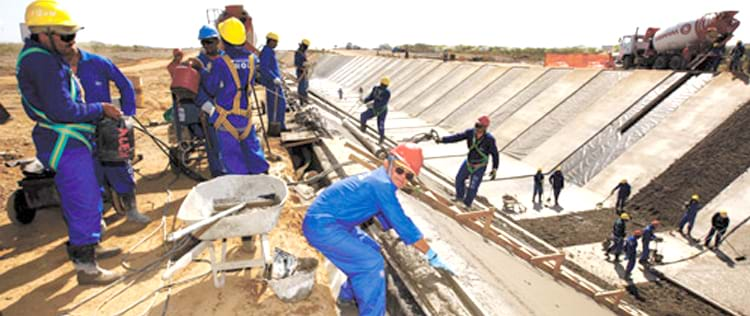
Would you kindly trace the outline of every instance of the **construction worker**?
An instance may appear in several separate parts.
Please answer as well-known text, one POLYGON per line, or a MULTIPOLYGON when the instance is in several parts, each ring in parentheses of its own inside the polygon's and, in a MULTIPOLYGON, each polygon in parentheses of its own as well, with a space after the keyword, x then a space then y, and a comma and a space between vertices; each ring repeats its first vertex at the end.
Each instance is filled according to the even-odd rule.
MULTIPOLYGON (((79 285, 92 284, 107 284, 119 279, 119 274, 99 267, 97 263, 97 248, 101 238, 102 200, 100 188, 96 173, 96 162, 94 156, 94 145, 95 122, 105 116, 117 120, 123 115, 118 108, 107 102, 86 102, 79 82, 63 57, 72 54, 76 35, 81 28, 56 1, 38 0, 26 6, 25 23, 29 28, 31 35, 25 42, 17 60, 16 76, 24 110, 31 119, 36 122, 32 135, 38 159, 43 163, 45 168, 55 171, 54 179, 61 202, 61 207, 68 229, 67 253, 75 268, 79 285)), ((117 253, 108 249, 107 254, 117 253)))
POLYGON ((341 88, 339 88, 338 91, 339 100, 342 100, 343 98, 343 89, 341 88))
POLYGON ((361 113, 360 118, 360 129, 363 133, 366 128, 366 122, 373 117, 377 117, 379 140, 378 144, 382 144, 384 142, 385 132, 385 127, 384 125, 388 110, 387 106, 391 95, 390 91, 388 88, 390 84, 390 79, 387 77, 382 77, 380 81, 380 85, 373 87, 370 94, 362 102, 367 106, 367 110, 361 113), (372 105, 368 104, 372 101, 372 105))
POLYGON ((252 107, 248 100, 249 89, 253 89, 255 69, 257 61, 255 56, 245 48, 246 33, 244 25, 237 18, 229 18, 219 24, 219 31, 226 53, 219 58, 214 59, 209 70, 201 69, 202 84, 210 98, 201 105, 201 109, 209 115, 209 121, 215 126, 217 137, 217 144, 222 170, 228 174, 257 174, 264 173, 268 170, 269 164, 265 159, 263 150, 257 137, 255 127, 251 120, 252 107))
POLYGON ((639 230, 635 230, 631 236, 628 236, 625 242, 625 247, 624 245, 626 259, 628 260, 625 271, 625 279, 630 281, 632 270, 634 269, 637 257, 638 239, 642 236, 642 232, 639 230))
POLYGON ((619 216, 615 221, 613 225, 612 232, 611 241, 610 247, 605 250, 606 258, 608 262, 610 258, 610 253, 615 255, 614 261, 619 263, 619 257, 622 252, 623 247, 623 243, 626 236, 627 227, 627 223, 630 219, 629 214, 622 212, 619 216))
POLYGON ((359 310, 359 315, 385 315, 386 302, 384 260, 380 253, 380 246, 360 229, 359 225, 375 216, 386 231, 393 228, 406 245, 412 245, 423 254, 431 266, 452 272, 429 245, 420 231, 405 213, 396 195, 398 189, 403 188, 418 175, 423 163, 422 149, 413 143, 399 144, 392 150, 382 166, 368 173, 347 178, 328 187, 317 197, 306 213, 302 227, 303 233, 310 244, 318 250, 349 278, 341 287, 338 299, 341 304, 355 300, 359 310))
POLYGON ((615 191, 618 191, 616 205, 615 209, 617 214, 624 212, 624 208, 627 201, 631 193, 631 186, 626 179, 622 179, 620 183, 611 191, 611 194, 614 194, 615 191))
POLYGON ((491 180, 495 179, 499 162, 499 154, 496 145, 495 139, 487 130, 490 123, 489 117, 485 115, 478 118, 474 127, 457 134, 451 135, 436 139, 436 143, 452 143, 466 140, 467 146, 469 150, 467 159, 462 163, 455 179, 456 201, 462 201, 467 208, 470 208, 476 196, 487 166, 490 155, 492 158, 492 169, 490 173, 491 180), (467 191, 466 182, 469 177, 469 185, 467 191))
POLYGON ((553 193, 555 201, 555 207, 559 207, 559 196, 561 191, 564 187, 564 176, 562 172, 562 168, 558 166, 553 174, 550 176, 549 181, 553 189, 553 193))
POLYGON ((298 89, 297 89, 300 100, 301 105, 308 104, 308 95, 307 91, 309 86, 309 81, 307 51, 310 45, 310 40, 304 38, 300 43, 298 48, 295 53, 294 62, 296 69, 296 73, 298 84, 298 89))
MULTIPOLYGON (((87 102, 103 102, 112 103, 109 86, 110 80, 114 82, 120 94, 120 107, 127 121, 136 113, 135 98, 135 92, 131 82, 108 58, 85 51, 73 45, 71 53, 64 57, 80 81, 84 91, 87 102)), ((150 222, 150 218, 138 212, 135 190, 134 172, 130 161, 118 162, 103 162, 99 162, 98 174, 99 182, 104 187, 106 183, 116 191, 123 206, 128 221, 144 224, 150 222)))
POLYGON ((732 72, 736 72, 740 73, 743 72, 742 67, 742 58, 745 54, 745 47, 742 41, 738 40, 734 48, 730 51, 731 58, 730 69, 732 72))
POLYGON ((533 203, 537 203, 536 200, 537 194, 539 198, 538 204, 542 204, 543 187, 544 175, 542 171, 542 168, 538 168, 536 173, 534 176, 534 183, 532 201, 533 203))
POLYGON ((688 225, 687 235, 690 239, 694 239, 691 234, 697 214, 701 207, 699 203, 699 194, 693 194, 690 199, 685 205, 685 212, 678 225, 680 234, 685 235, 683 231, 684 226, 688 225))
POLYGON ((660 221, 654 220, 642 230, 642 252, 640 257, 639 262, 644 265, 648 264, 648 262, 650 251, 650 242, 659 238, 655 236, 655 231, 660 225, 660 221))
POLYGON ((707 248, 715 233, 716 237, 714 244, 714 248, 718 248, 722 241, 722 237, 726 234, 726 230, 728 229, 730 221, 728 217, 728 213, 726 210, 722 210, 714 214, 711 221, 712 226, 705 240, 704 244, 707 248))
MULTIPOLYGON (((260 52, 260 65, 259 69, 261 81, 259 82, 266 87, 266 97, 267 113, 269 125, 273 122, 278 122, 281 128, 280 131, 288 131, 285 124, 286 100, 284 92, 283 93, 281 74, 276 56, 275 49, 278 45, 279 37, 276 33, 270 32, 266 35, 266 44, 260 52)), ((275 137, 280 135, 271 135, 275 137)))

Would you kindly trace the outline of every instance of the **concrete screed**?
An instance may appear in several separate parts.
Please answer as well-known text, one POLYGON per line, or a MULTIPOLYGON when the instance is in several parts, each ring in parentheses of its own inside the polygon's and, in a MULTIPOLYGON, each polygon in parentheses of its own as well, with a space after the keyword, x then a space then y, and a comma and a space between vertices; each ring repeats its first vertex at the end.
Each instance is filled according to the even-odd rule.
POLYGON ((431 86, 416 98, 412 100, 407 104, 399 109, 412 115, 417 116, 436 102, 452 92, 458 85, 466 80, 480 69, 480 65, 466 63, 468 64, 462 64, 450 72, 440 80, 431 86))
POLYGON ((393 100, 389 105, 389 110, 402 110, 403 107, 408 105, 412 101, 416 99, 424 92, 431 88, 432 85, 439 81, 460 65, 460 63, 441 63, 407 88, 397 95, 392 95, 393 100))

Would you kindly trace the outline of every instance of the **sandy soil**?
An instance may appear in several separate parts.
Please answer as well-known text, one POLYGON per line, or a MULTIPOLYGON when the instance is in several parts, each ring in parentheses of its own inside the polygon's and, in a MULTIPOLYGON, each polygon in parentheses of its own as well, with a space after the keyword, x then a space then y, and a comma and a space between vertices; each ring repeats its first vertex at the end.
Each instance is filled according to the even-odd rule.
MULTIPOLYGON (((22 227, 12 225, 3 211, 0 220, 0 310, 3 315, 47 315, 58 314, 72 307, 78 302, 102 289, 101 287, 80 287, 76 285, 75 274, 65 252, 66 228, 57 209, 41 210, 32 224, 22 227)), ((334 315, 335 307, 327 283, 327 278, 321 266, 317 274, 317 283, 311 296, 306 300, 293 304, 282 303, 256 276, 257 270, 229 273, 225 287, 221 289, 214 288, 212 279, 208 276, 173 287, 168 298, 167 314, 175 315, 334 315)), ((127 223, 110 211, 104 214, 109 225, 103 241, 104 245, 117 246, 127 250, 154 231, 155 235, 133 251, 127 259, 131 267, 141 267, 163 254, 166 250, 161 241, 160 219, 163 213, 167 230, 172 230, 174 216, 182 200, 195 183, 183 176, 178 178, 168 171, 161 175, 168 160, 146 136, 136 132, 139 153, 147 158, 134 167, 147 178, 136 175, 139 209, 155 220, 145 228, 127 223), (167 189, 171 190, 171 197, 168 202, 167 189)), ((168 61, 159 50, 149 56, 122 69, 126 74, 142 76, 144 93, 144 106, 139 109, 138 118, 144 121, 159 121, 163 111, 170 105, 169 78, 164 67, 168 61)), ((15 118, 0 127, 0 151, 10 152, 13 156, 26 157, 35 155, 30 135, 33 124, 23 113, 15 87, 15 78, 7 75, 0 78, 0 100, 15 118)), ((159 270, 146 273, 139 278, 128 280, 72 312, 76 315, 113 314, 163 285, 160 278, 162 265, 159 270), (126 285, 131 286, 120 295, 114 295, 126 285)), ((279 247, 298 256, 319 256, 306 242, 301 235, 301 220, 305 210, 304 203, 293 193, 285 207, 276 229, 270 235, 272 247, 279 247)), ((5 202, 21 177, 19 170, 0 167, 0 201, 5 202)), ((162 291, 126 314, 160 314, 167 299, 167 291, 162 291)), ((203 273, 209 270, 207 263, 196 262, 173 277, 177 280, 203 273)), ((291 173, 291 161, 284 150, 282 162, 274 163, 271 168, 271 174, 291 173)), ((100 261, 103 267, 124 271, 120 263, 122 256, 100 261)), ((239 241, 232 241, 229 252, 232 259, 250 256, 238 250, 239 241)), ((161 126, 150 129, 160 138, 166 140, 167 126, 161 126)), ((277 140, 271 140, 276 155, 282 153, 277 140)))

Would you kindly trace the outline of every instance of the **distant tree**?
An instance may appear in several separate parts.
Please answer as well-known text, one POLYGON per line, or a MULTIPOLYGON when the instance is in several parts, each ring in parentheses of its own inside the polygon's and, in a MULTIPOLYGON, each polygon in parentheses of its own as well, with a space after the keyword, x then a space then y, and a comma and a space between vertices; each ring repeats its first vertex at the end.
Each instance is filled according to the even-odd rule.
POLYGON ((345 47, 348 51, 349 50, 353 49, 354 45, 350 42, 348 42, 345 47))
POLYGON ((392 50, 392 46, 386 43, 384 44, 380 44, 378 47, 379 50, 390 51, 392 50))

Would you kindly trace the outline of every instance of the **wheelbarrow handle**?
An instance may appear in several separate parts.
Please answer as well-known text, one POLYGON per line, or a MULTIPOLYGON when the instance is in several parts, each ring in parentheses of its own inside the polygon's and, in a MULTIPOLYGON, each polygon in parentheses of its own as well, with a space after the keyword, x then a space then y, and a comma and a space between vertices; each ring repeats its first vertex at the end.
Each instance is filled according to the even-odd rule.
POLYGON ((167 235, 167 241, 172 242, 197 230, 207 225, 211 224, 220 219, 238 211, 244 208, 246 203, 242 202, 224 211, 215 214, 209 217, 197 222, 190 225, 177 231, 171 233, 167 235))

